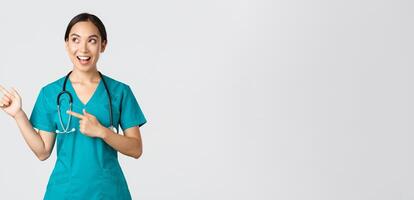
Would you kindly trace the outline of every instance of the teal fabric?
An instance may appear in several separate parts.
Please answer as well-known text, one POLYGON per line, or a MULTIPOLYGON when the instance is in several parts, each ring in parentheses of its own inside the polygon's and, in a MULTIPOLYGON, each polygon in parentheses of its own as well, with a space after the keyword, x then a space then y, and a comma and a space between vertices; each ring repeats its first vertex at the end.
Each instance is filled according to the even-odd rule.
MULTIPOLYGON (((130 200, 131 197, 128 186, 121 168, 118 161, 117 151, 107 144, 101 139, 86 136, 79 132, 79 119, 72 117, 69 129, 76 128, 76 131, 71 133, 56 134, 56 145, 57 159, 53 170, 50 176, 44 198, 44 200, 61 200, 65 199, 76 200, 111 200, 115 199, 120 200, 130 200)), ((115 125, 119 125, 124 130, 136 126, 143 126, 147 121, 130 87, 105 75, 103 77, 106 82, 112 98, 113 113, 115 125)), ((63 131, 58 118, 57 105, 57 95, 61 92, 65 76, 58 80, 45 86, 41 89, 30 117, 30 121, 35 128, 53 133, 57 130, 63 131)), ((77 96, 69 79, 66 85, 66 89, 70 92, 73 98, 72 110, 81 114, 84 107, 88 112, 96 116, 102 125, 110 127, 109 103, 103 82, 101 80, 89 101, 84 105, 77 96)), ((64 95, 60 99, 62 118, 65 126, 68 121, 68 116, 65 111, 69 109, 68 96, 64 95)))

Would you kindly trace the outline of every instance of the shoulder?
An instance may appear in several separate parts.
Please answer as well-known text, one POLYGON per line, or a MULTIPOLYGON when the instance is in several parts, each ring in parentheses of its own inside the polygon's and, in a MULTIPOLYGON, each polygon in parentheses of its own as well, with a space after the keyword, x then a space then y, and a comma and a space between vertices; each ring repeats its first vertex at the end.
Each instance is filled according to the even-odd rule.
POLYGON ((122 82, 104 74, 102 74, 103 78, 105 82, 109 88, 109 89, 116 90, 124 90, 124 89, 129 87, 126 83, 122 82))
POLYGON ((108 76, 103 74, 103 78, 107 86, 111 96, 114 102, 118 102, 121 103, 135 97, 129 85, 125 83, 108 76))
POLYGON ((132 93, 131 86, 126 83, 120 81, 108 76, 103 74, 103 77, 106 84, 109 90, 116 94, 114 95, 116 96, 120 95, 123 96, 127 94, 132 93))
POLYGON ((45 95, 52 95, 57 93, 58 92, 62 91, 64 79, 65 79, 65 76, 63 76, 52 82, 47 83, 46 85, 41 88, 40 92, 44 94, 45 95))

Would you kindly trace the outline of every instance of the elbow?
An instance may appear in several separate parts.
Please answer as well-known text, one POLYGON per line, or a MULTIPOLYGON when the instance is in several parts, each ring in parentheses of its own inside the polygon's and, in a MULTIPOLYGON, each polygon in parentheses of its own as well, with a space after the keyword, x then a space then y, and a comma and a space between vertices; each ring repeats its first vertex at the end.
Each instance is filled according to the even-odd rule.
POLYGON ((37 158, 41 161, 45 161, 46 160, 50 157, 50 153, 39 153, 41 154, 36 154, 37 158))
POLYGON ((139 159, 141 156, 143 151, 142 144, 139 139, 138 141, 139 145, 135 146, 135 147, 132 153, 131 157, 136 158, 134 159, 139 159))
POLYGON ((138 159, 141 157, 142 153, 141 149, 140 151, 136 151, 132 156, 133 158, 138 159))

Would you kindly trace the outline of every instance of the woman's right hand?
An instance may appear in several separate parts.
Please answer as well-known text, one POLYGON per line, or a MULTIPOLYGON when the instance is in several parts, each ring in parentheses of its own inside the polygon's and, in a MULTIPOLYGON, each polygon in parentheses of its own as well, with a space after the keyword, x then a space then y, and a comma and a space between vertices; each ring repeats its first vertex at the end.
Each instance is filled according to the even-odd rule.
POLYGON ((17 91, 13 88, 9 91, 0 85, 0 92, 4 94, 0 100, 0 108, 8 114, 14 118, 18 113, 22 111, 22 101, 20 96, 17 91))

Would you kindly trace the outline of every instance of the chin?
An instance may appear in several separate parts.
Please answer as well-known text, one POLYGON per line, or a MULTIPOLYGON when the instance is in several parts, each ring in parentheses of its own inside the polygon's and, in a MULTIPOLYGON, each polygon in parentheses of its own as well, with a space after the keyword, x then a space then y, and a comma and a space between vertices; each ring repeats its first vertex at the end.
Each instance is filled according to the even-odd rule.
POLYGON ((76 64, 78 65, 74 65, 76 69, 77 70, 82 72, 86 72, 93 71, 97 68, 96 67, 88 65, 84 65, 76 64))

